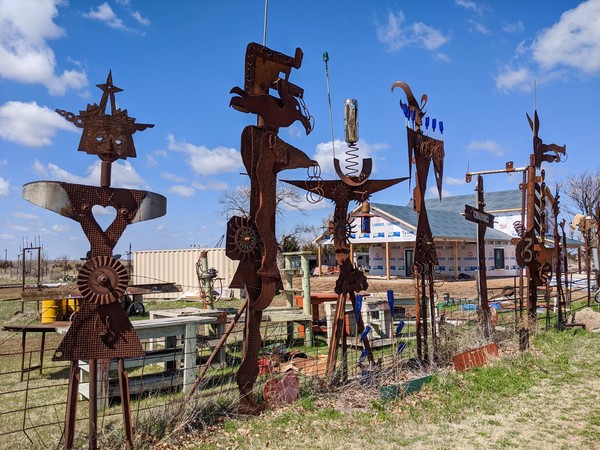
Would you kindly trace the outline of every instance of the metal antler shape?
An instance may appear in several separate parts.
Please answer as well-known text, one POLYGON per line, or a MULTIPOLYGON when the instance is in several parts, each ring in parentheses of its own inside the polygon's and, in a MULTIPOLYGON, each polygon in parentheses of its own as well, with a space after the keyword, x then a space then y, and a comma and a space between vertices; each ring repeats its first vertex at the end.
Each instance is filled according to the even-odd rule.
MULTIPOLYGON (((425 205, 425 195, 429 170, 432 161, 438 192, 441 200, 444 156, 444 142, 424 134, 421 128, 425 114, 424 108, 428 99, 427 95, 422 95, 420 105, 416 100, 408 84, 402 81, 396 81, 391 88, 392 92, 397 87, 402 88, 407 98, 408 104, 399 103, 406 117, 413 123, 413 127, 406 126, 408 143, 408 152, 409 168, 414 163, 416 167, 416 184, 413 195, 414 205, 418 215, 417 232, 415 247, 414 272, 417 284, 415 295, 417 310, 417 353, 420 360, 429 361, 427 338, 427 298, 429 298, 429 308, 431 312, 431 330, 434 358, 436 348, 435 313, 433 278, 434 267, 438 264, 437 253, 425 205), (425 290, 428 285, 429 293, 425 290)), ((412 177, 412 169, 408 172, 412 177)))
POLYGON ((534 119, 533 121, 527 113, 526 114, 530 127, 534 134, 533 139, 534 159, 535 157, 534 163, 535 167, 539 169, 542 162, 561 162, 561 155, 566 157, 566 145, 560 146, 553 144, 544 144, 542 139, 538 136, 540 124, 539 118, 536 110, 534 113, 534 119), (553 155, 549 153, 553 151, 553 155))

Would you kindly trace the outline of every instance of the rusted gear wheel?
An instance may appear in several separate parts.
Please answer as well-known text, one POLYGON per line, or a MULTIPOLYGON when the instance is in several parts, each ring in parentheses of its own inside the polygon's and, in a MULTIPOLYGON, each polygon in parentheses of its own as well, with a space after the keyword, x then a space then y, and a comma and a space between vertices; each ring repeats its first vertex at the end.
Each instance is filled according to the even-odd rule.
POLYGON ((241 252, 249 254, 253 252, 257 248, 259 237, 255 229, 249 226, 243 226, 236 231, 235 236, 235 241, 236 245, 241 252))
POLYGON ((334 240, 338 242, 342 242, 349 243, 351 235, 354 231, 353 223, 344 219, 341 221, 334 223, 334 240))
POLYGON ((423 233, 417 240, 417 249, 424 259, 424 261, 437 263, 435 259, 436 255, 436 249, 432 234, 427 233, 423 233))
POLYGON ((78 275, 77 284, 80 292, 84 298, 93 303, 99 305, 104 305, 116 302, 124 293, 128 285, 129 277, 127 270, 120 262, 112 257, 106 256, 100 256, 88 260, 81 268, 78 275))
POLYGON ((227 225, 226 254, 230 259, 238 260, 247 259, 255 259, 259 258, 261 241, 259 232, 255 224, 248 219, 237 216, 233 216, 229 221, 227 225))

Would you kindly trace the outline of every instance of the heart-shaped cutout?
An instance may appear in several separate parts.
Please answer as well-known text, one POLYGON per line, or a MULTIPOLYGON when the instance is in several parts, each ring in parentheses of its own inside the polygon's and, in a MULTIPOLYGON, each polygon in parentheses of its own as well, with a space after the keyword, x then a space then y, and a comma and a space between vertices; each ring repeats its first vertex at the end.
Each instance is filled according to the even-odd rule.
POLYGON ((113 222, 117 215, 117 211, 114 207, 110 206, 105 207, 98 205, 94 205, 92 208, 92 214, 94 218, 104 232, 113 222))

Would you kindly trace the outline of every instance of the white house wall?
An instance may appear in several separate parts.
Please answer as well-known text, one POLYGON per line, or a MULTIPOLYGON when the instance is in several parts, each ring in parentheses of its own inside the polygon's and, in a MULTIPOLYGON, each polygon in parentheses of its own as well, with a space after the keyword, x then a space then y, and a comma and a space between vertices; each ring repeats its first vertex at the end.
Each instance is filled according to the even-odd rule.
POLYGON ((352 227, 354 231, 351 235, 351 242, 354 244, 367 244, 384 241, 391 242, 415 242, 415 232, 402 227, 400 222, 394 221, 387 221, 380 217, 371 217, 371 233, 361 233, 361 223, 360 218, 353 218, 352 227))
MULTIPOLYGON (((499 277, 516 275, 518 270, 515 254, 515 246, 503 241, 488 242, 485 247, 486 255, 486 268, 489 276, 499 277), (494 249, 504 249, 504 269, 494 269, 494 249)), ((475 277, 477 270, 477 246, 474 242, 466 244, 459 244, 457 250, 457 271, 475 277)), ((453 243, 442 242, 436 244, 439 264, 438 269, 440 273, 448 277, 453 277, 455 272, 454 247, 453 243)), ((390 258, 390 276, 405 276, 405 250, 413 250, 415 244, 411 243, 406 245, 390 244, 389 248, 390 258)), ((386 276, 385 242, 369 245, 369 274, 375 276, 386 276)))
POLYGON ((521 220, 521 213, 511 213, 509 214, 494 214, 495 218, 494 223, 494 228, 513 237, 518 237, 514 227, 514 223, 521 220))

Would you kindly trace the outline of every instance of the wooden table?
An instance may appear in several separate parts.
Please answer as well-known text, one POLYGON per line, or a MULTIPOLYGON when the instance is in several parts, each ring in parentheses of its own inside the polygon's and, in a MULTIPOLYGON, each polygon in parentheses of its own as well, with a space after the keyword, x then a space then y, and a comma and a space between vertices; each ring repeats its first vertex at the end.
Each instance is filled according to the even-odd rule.
MULTIPOLYGON (((166 350, 159 352, 150 350, 145 357, 137 358, 124 358, 125 369, 151 364, 166 362, 183 361, 183 368, 179 370, 177 376, 173 375, 166 380, 167 385, 182 384, 183 391, 187 392, 191 387, 195 379, 196 359, 196 339, 198 326, 209 321, 211 319, 194 316, 175 318, 165 318, 149 320, 140 320, 131 322, 139 340, 165 338, 166 350), (181 335, 183 342, 182 347, 171 347, 177 339, 170 339, 181 335)), ((108 360, 99 370, 105 371, 106 375, 99 374, 98 379, 98 408, 101 409, 108 405, 108 398, 119 395, 118 386, 114 389, 109 386, 108 370, 116 369, 116 364, 114 360, 110 362, 108 360)), ((154 384, 150 379, 136 384, 136 379, 130 378, 130 390, 132 394, 150 390, 164 388, 165 384, 158 381, 154 384)), ((80 360, 81 380, 79 387, 79 392, 84 398, 89 398, 89 383, 84 382, 87 377, 88 363, 80 360)), ((57 328, 57 332, 64 334, 68 331, 71 322, 67 322, 67 326, 57 328)))

